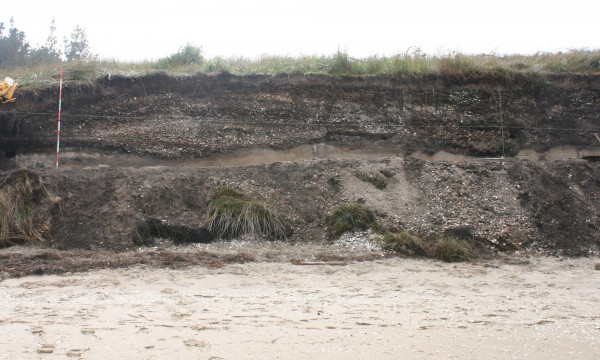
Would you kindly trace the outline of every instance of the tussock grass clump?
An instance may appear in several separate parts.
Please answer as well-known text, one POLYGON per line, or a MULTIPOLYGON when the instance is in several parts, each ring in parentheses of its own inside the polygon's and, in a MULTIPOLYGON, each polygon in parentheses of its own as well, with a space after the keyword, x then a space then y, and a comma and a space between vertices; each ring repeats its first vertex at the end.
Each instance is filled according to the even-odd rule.
MULTIPOLYGON (((331 57, 329 61, 329 66, 328 73, 333 75, 346 74, 353 74, 360 73, 359 64, 356 60, 350 58, 347 52, 343 52, 338 50, 338 52, 331 57)), ((377 67, 378 64, 370 65, 377 67)))
POLYGON ((387 179, 380 176, 374 176, 367 173, 360 173, 356 175, 360 180, 373 184, 376 188, 377 188, 381 190, 385 189, 387 187, 388 183, 387 179))
POLYGON ((448 262, 460 262, 471 261, 476 258, 475 252, 469 243, 465 240, 447 237, 439 237, 428 239, 424 239, 418 236, 403 230, 403 231, 396 233, 387 232, 381 239, 382 247, 386 250, 409 256, 418 256, 439 259, 448 262))
POLYGON ((232 238, 246 234, 251 235, 260 235, 265 236, 270 239, 286 239, 290 234, 290 228, 285 220, 275 212, 259 202, 251 200, 232 189, 227 187, 219 187, 209 202, 205 222, 207 228, 217 236, 225 238, 232 238))
POLYGON ((43 242, 50 231, 50 221, 49 217, 36 214, 33 208, 43 195, 55 203, 60 199, 52 195, 45 188, 40 177, 32 173, 24 171, 20 171, 0 185, 0 247, 8 246, 14 243, 21 243, 28 242, 33 244, 43 242))
POLYGON ((357 203, 347 203, 338 207, 329 217, 328 222, 330 234, 332 238, 337 238, 345 232, 360 230, 366 230, 376 225, 375 218, 372 212, 361 205, 357 203))
POLYGON ((382 247, 386 250, 410 256, 422 256, 429 257, 429 251, 427 242, 423 239, 406 231, 402 231, 398 233, 387 232, 381 239, 382 247))

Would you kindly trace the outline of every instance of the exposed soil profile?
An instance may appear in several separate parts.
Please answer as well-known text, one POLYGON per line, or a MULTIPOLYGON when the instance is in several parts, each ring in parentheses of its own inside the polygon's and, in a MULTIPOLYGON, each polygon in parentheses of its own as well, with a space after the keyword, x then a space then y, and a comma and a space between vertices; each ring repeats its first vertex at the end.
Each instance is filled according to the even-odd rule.
POLYGON ((0 307, 5 310, 0 316, 0 358, 198 358, 291 358, 353 359, 367 356, 384 359, 511 358, 598 358, 598 250, 600 235, 600 76, 575 75, 545 76, 508 84, 492 78, 433 77, 233 76, 229 75, 178 77, 156 74, 139 78, 105 77, 92 86, 67 83, 64 92, 60 167, 55 168, 57 88, 19 89, 17 102, 0 107, 0 307), (451 264, 421 257, 464 262, 451 264))
MULTIPOLYGON (((178 77, 157 74, 138 78, 122 78, 106 77, 93 86, 68 85, 64 90, 62 138, 65 150, 87 151, 97 149, 105 153, 149 155, 155 158, 189 159, 261 145, 277 149, 318 143, 358 148, 393 148, 408 151, 420 150, 431 153, 446 149, 467 155, 502 156, 502 133, 500 111, 502 107, 506 155, 515 156, 521 149, 544 150, 559 146, 597 147, 600 143, 594 132, 598 130, 598 106, 600 81, 596 75, 558 75, 509 86, 497 84, 486 78, 466 80, 432 76, 418 79, 386 77, 337 77, 318 75, 265 76, 199 75, 191 77, 178 77)), ((57 88, 20 90, 18 102, 3 106, 0 122, 4 150, 9 156, 42 148, 52 153, 55 130, 55 115, 57 107, 57 88)))
MULTIPOLYGON (((221 187, 229 187, 283 215, 291 228, 289 243, 329 242, 327 218, 337 206, 349 202, 361 204, 374 213, 379 225, 390 231, 406 230, 424 237, 451 234, 486 252, 525 250, 581 255, 596 251, 600 241, 600 165, 600 77, 591 75, 557 75, 529 83, 499 84, 492 79, 465 79, 429 76, 416 79, 396 77, 337 77, 318 75, 262 76, 202 75, 181 78, 158 74, 137 78, 105 77, 92 86, 69 84, 64 88, 60 168, 54 169, 57 89, 21 89, 16 102, 0 108, 0 184, 6 188, 19 171, 28 171, 40 178, 51 197, 31 205, 33 212, 46 214, 50 224, 42 246, 64 250, 131 252, 142 246, 152 246, 164 240, 179 244, 212 242, 216 240, 203 221, 211 196, 221 187), (382 189, 360 179, 366 176, 384 178, 386 186, 382 189)), ((17 238, 3 242, 3 246, 25 243, 17 238)))

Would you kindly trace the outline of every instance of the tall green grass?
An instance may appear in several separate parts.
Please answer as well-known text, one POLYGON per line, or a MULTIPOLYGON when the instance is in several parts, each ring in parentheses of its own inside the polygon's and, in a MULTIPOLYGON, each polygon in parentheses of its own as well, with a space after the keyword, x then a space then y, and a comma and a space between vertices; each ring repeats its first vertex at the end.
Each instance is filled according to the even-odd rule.
POLYGON ((263 204, 252 200, 230 188, 224 187, 219 187, 209 202, 204 222, 206 227, 218 237, 233 238, 243 235, 264 236, 270 239, 285 239, 290 233, 290 229, 285 219, 272 210, 268 208, 263 204))
POLYGON ((58 83, 59 67, 65 67, 66 79, 82 82, 88 82, 103 76, 121 76, 136 77, 159 71, 165 71, 177 75, 193 75, 199 73, 213 74, 226 73, 238 75, 263 74, 267 75, 288 74, 377 75, 381 74, 406 77, 432 75, 448 76, 466 78, 486 76, 506 82, 520 79, 529 74, 600 74, 600 50, 574 50, 556 53, 540 53, 533 55, 470 55, 454 52, 443 54, 429 55, 416 50, 390 56, 374 56, 363 58, 353 58, 346 52, 339 51, 329 56, 302 56, 298 57, 265 55, 255 59, 240 57, 217 57, 205 59, 199 49, 188 45, 170 56, 154 61, 123 62, 111 60, 91 60, 84 63, 78 62, 64 63, 7 69, 3 69, 6 74, 12 77, 23 86, 40 86, 58 83))

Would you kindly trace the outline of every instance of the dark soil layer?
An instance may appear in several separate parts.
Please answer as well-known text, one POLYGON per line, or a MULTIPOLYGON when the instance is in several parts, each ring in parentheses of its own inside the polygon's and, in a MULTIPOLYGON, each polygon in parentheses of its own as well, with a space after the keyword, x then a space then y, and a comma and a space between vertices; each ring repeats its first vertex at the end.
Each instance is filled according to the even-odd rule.
MULTIPOLYGON (((77 153, 130 154, 157 159, 191 159, 263 145, 281 149, 304 144, 322 144, 359 148, 404 148, 404 156, 375 160, 319 160, 230 168, 207 168, 186 166, 131 168, 36 168, 48 190, 62 199, 49 205, 40 202, 38 211, 50 211, 52 231, 46 245, 54 248, 121 251, 152 244, 158 236, 178 243, 214 241, 214 236, 202 224, 207 202, 219 186, 227 186, 278 211, 293 227, 292 241, 326 241, 328 215, 343 202, 360 202, 373 211, 380 223, 390 229, 405 229, 423 236, 445 234, 465 238, 480 247, 498 250, 515 250, 529 247, 578 255, 600 245, 600 163, 580 159, 546 162, 484 160, 482 157, 502 155, 499 96, 501 90, 506 152, 510 155, 524 149, 542 150, 567 145, 582 149, 597 148, 600 143, 593 130, 600 130, 600 76, 556 76, 511 84, 495 84, 492 78, 475 81, 432 77, 417 79, 378 77, 280 76, 199 76, 179 78, 158 74, 141 78, 104 78, 94 87, 66 86, 63 99, 62 149, 77 153), (408 157, 416 149, 432 153, 442 149, 480 157, 467 162, 428 162, 408 157), (387 186, 381 189, 359 179, 357 173, 387 178, 387 186)), ((2 105, 0 116, 0 147, 8 158, 25 153, 53 152, 57 89, 22 89, 15 104, 2 105)), ((11 176, 8 169, 0 177, 11 176)))
MULTIPOLYGON (((140 78, 106 77, 93 86, 67 85, 63 92, 62 146, 64 150, 83 151, 98 150, 107 153, 128 153, 175 159, 192 158, 260 145, 282 148, 313 143, 358 147, 392 147, 410 150, 417 148, 432 152, 443 148, 470 155, 498 156, 502 154, 499 95, 501 91, 506 154, 514 155, 522 149, 544 150, 558 145, 597 146, 599 141, 590 130, 600 130, 600 76, 568 75, 535 77, 510 84, 500 84, 489 78, 471 79, 440 77, 435 76, 413 79, 386 77, 333 77, 321 75, 261 76, 216 76, 170 77, 161 73, 140 78)), ((1 111, 17 112, 12 114, 0 113, 0 142, 8 156, 27 151, 53 151, 56 131, 57 88, 42 89, 19 89, 17 103, 3 105, 1 111)))

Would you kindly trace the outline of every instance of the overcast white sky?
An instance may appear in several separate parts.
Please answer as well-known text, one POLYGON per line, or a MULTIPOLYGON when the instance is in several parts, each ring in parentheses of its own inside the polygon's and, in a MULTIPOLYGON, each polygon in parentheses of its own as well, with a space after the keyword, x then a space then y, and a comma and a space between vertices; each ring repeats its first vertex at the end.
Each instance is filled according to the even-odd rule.
POLYGON ((255 58, 261 54, 292 55, 332 54, 339 48, 356 57, 402 53, 414 45, 429 54, 441 53, 455 50, 467 53, 518 53, 553 52, 575 48, 600 49, 600 0, 495 0, 422 0, 400 1, 370 0, 366 1, 344 0, 212 0, 208 1, 178 0, 93 0, 7 0, 0 8, 0 19, 7 29, 10 16, 14 17, 16 27, 26 32, 27 40, 33 45, 42 45, 47 37, 51 18, 55 17, 60 41, 78 24, 84 27, 92 50, 102 58, 133 60, 155 59, 169 55, 187 43, 202 46, 207 57, 240 55, 255 58))

